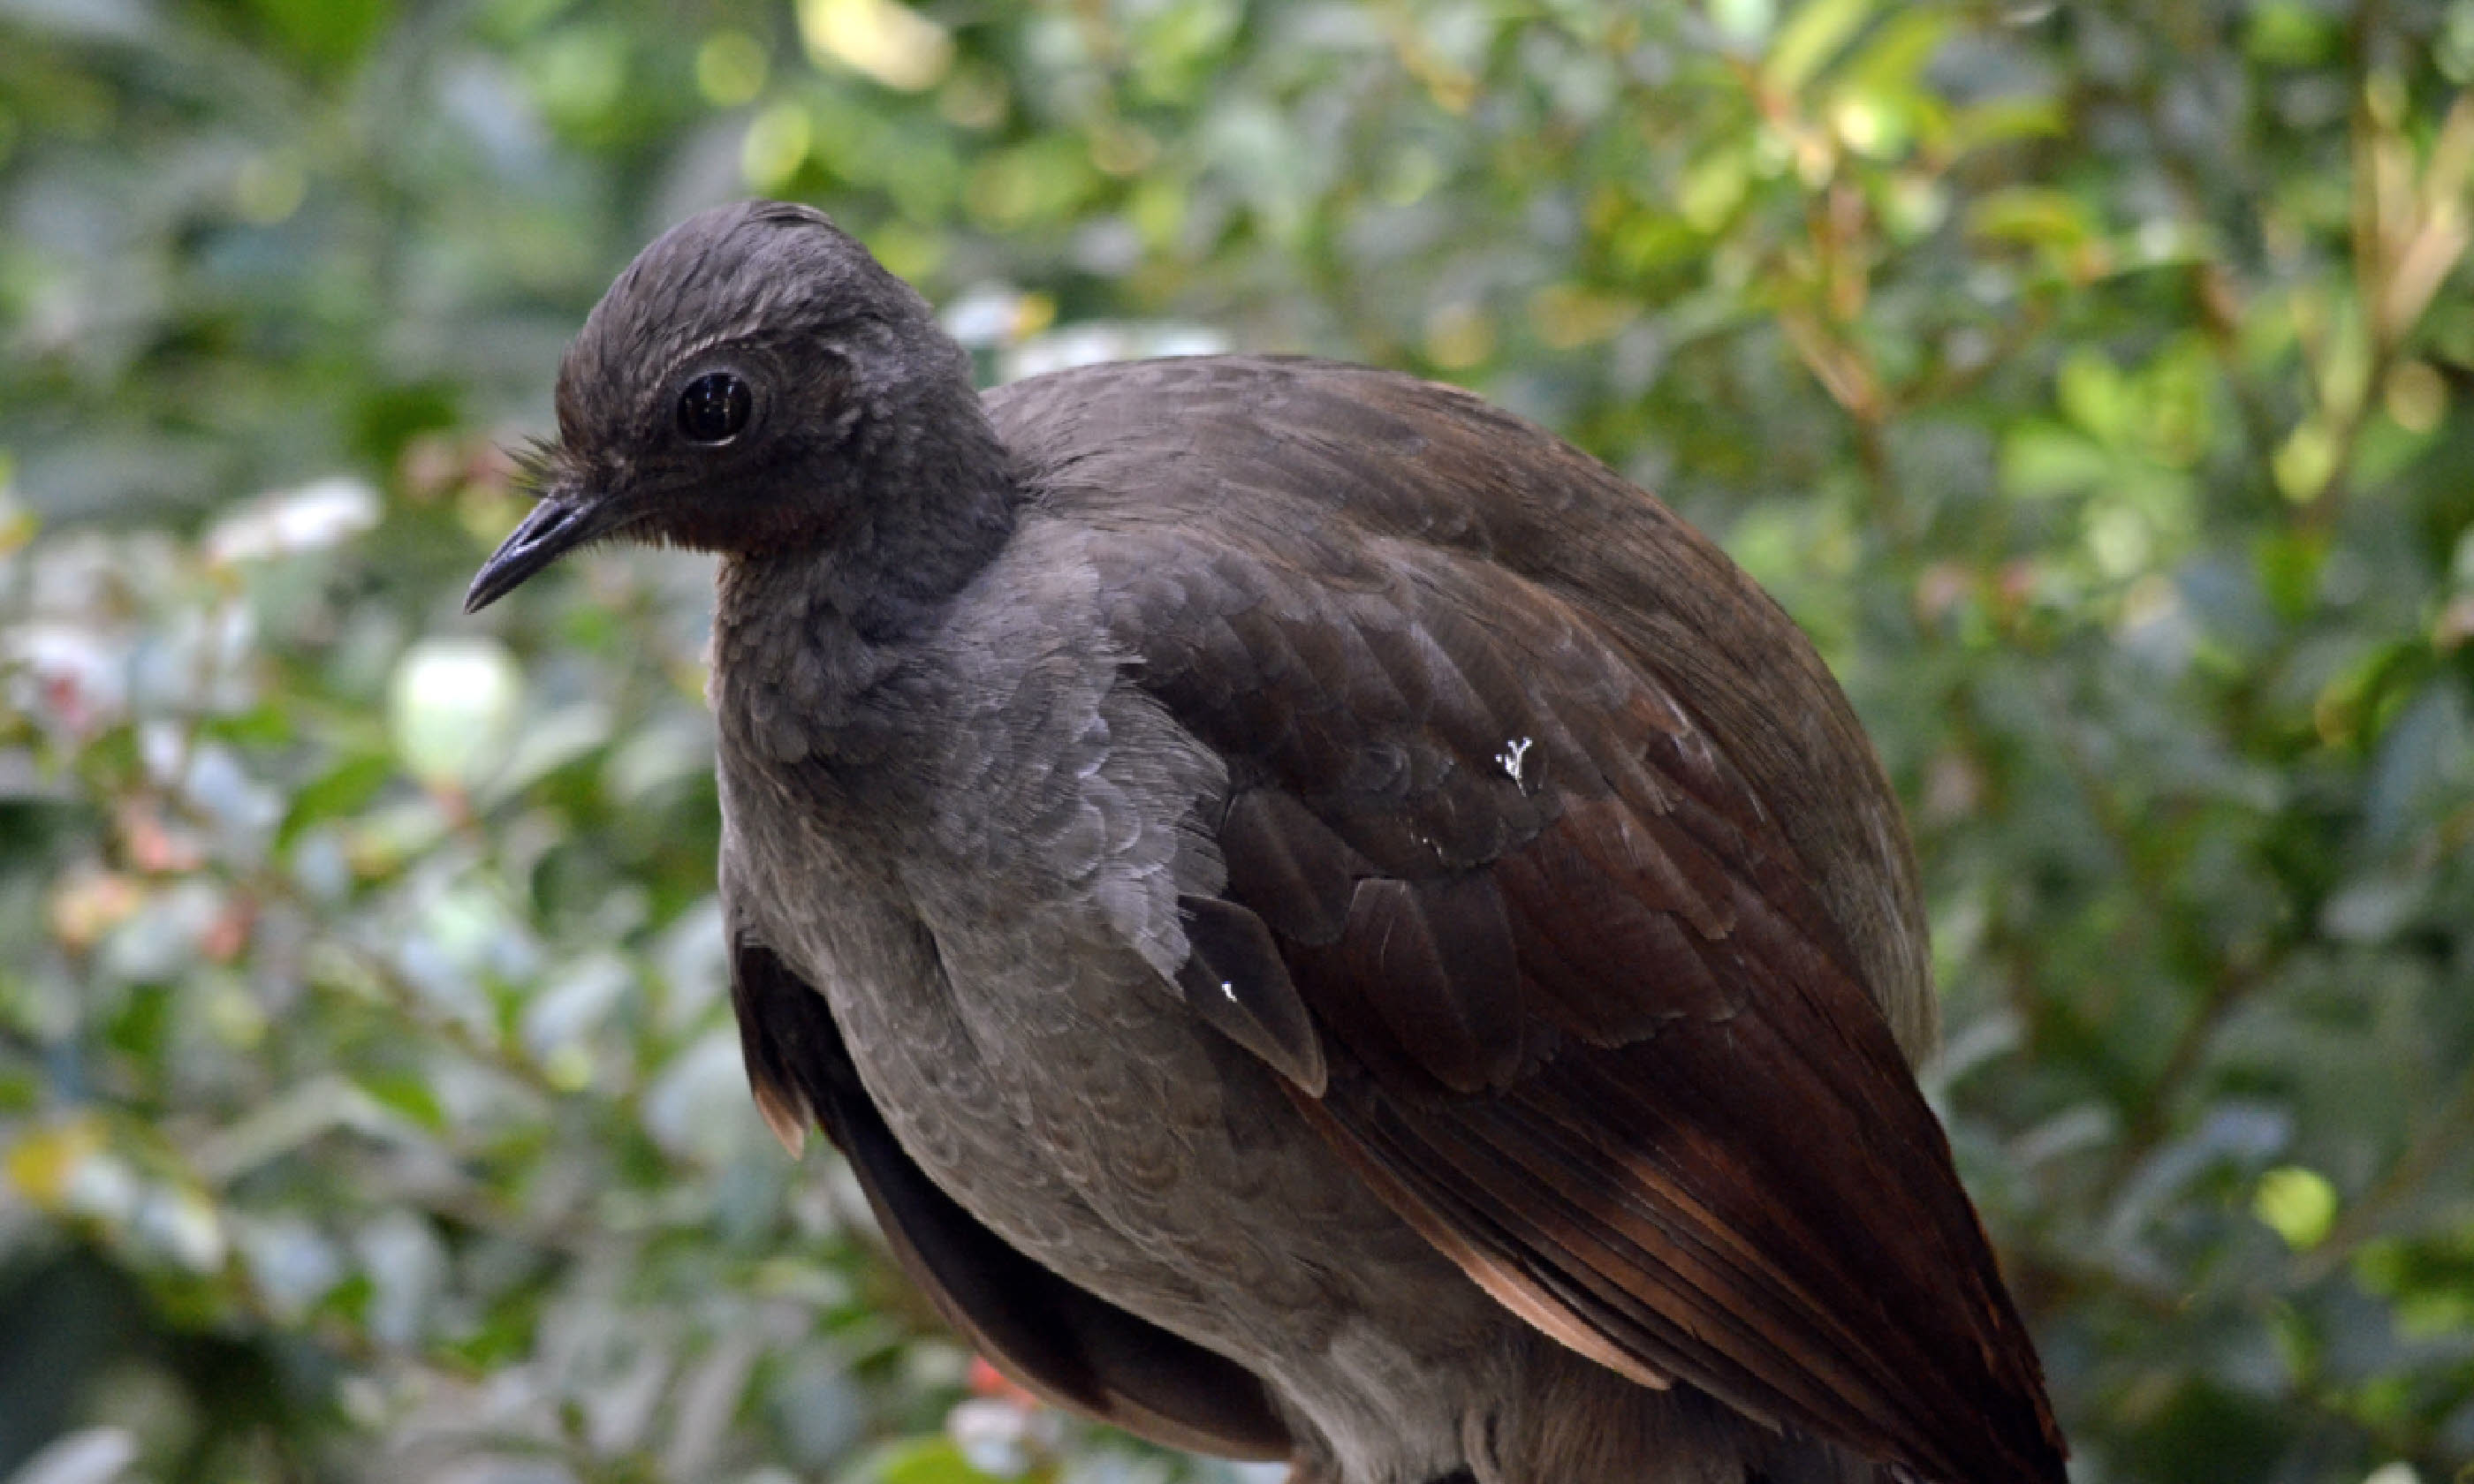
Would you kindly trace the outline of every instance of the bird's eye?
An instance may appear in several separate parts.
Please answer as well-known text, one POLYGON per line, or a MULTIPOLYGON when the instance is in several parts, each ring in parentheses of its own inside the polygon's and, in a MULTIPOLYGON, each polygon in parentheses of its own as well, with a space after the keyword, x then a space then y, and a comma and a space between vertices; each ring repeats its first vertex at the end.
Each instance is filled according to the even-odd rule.
POLYGON ((752 411, 752 394, 743 379, 728 371, 710 371, 695 378, 682 390, 678 405, 678 425, 682 434, 692 442, 710 444, 726 443, 745 428, 752 411))

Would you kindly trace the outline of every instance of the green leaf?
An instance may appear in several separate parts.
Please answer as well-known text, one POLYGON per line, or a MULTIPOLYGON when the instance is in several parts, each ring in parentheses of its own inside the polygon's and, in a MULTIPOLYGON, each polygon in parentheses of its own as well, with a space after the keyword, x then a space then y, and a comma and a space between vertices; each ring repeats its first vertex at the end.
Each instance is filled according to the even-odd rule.
POLYGON ((377 36, 393 20, 394 0, 246 0, 248 5, 286 52, 320 70, 340 71, 358 61, 377 36))
POLYGON ((957 1445, 942 1437, 926 1437, 887 1445, 857 1472, 861 1484, 1005 1484, 974 1467, 957 1445))
POLYGON ((2249 7, 2244 39, 2244 50, 2255 60, 2277 66, 2303 67, 2324 61, 2339 32, 2335 20, 2302 0, 2260 0, 2249 7))
POLYGON ((394 759, 383 753, 352 753, 293 792, 277 838, 279 844, 288 845, 307 826, 353 814, 365 807, 389 781, 399 777, 394 759))
POLYGON ((435 1134, 446 1130, 447 1113, 425 1070, 414 1067, 377 1068, 360 1077, 359 1086, 377 1104, 403 1116, 424 1129, 435 1134))
POLYGON ((2082 492, 2100 486, 2114 473, 2115 456, 2081 433, 2053 422, 2029 422, 2013 427, 2001 444, 2001 472, 2002 490, 2015 498, 2039 499, 2082 492))
POLYGON ((1968 214, 1969 229, 1978 236, 2048 248, 2075 248, 2095 238, 2097 229, 2086 205, 2070 194, 2039 186, 2017 186, 1999 189, 1981 197, 1968 214))
POLYGON ((2258 1182, 2252 1210, 2296 1251, 2306 1251, 2321 1242, 2332 1226, 2340 1204, 2335 1186, 2318 1172, 2299 1166, 2282 1166, 2267 1171, 2258 1182))
POLYGON ((2021 140, 2051 137, 2061 133, 2067 123, 2061 105, 2054 98, 2030 95, 1994 99, 1951 109, 1947 115, 1947 136, 1956 151, 1965 152, 2021 140))
POLYGON ((2056 397, 2063 411, 2086 433, 2110 448, 2126 447, 2142 410, 2132 386, 2107 356, 2097 348, 2084 347, 2073 352, 2062 364, 2056 378, 2056 397))
POLYGON ((1916 6, 1894 12, 1879 26, 1840 71, 1840 81, 1850 87, 1901 99, 1919 91, 1925 70, 1952 34, 1956 17, 1953 12, 1929 6, 1916 6))
POLYGON ((1763 84, 1782 92, 1797 92, 1838 55, 1874 13, 1878 0, 1806 0, 1783 27, 1762 66, 1763 84))

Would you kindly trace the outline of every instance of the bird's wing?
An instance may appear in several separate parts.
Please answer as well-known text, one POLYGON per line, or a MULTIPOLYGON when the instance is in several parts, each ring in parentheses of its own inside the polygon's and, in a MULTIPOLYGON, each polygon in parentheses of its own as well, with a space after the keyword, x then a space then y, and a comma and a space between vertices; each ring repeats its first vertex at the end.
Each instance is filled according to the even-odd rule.
MULTIPOLYGON (((1830 865, 1810 880, 1910 1062, 1930 1053, 1937 1031, 1921 898, 1898 808, 1856 716, 1810 645, 1780 609, 1714 545, 1627 481, 1542 429, 1456 389, 1359 367, 1298 358, 1198 357, 1088 366, 1016 382, 988 393, 987 407, 1044 509, 1105 536, 1168 535, 1168 552, 1138 574, 1140 603, 1171 614, 1195 565, 1248 558, 1305 571, 1345 589, 1388 580, 1384 564, 1402 551, 1456 554, 1520 578, 1589 615, 1600 636, 1654 671, 1669 693, 1684 698, 1805 866, 1830 865)), ((1197 621, 1244 621, 1205 612, 1197 621)))
POLYGON ((1250 1459, 1284 1459, 1292 1450, 1290 1436, 1258 1379, 1240 1366, 1099 1299, 1023 1256, 947 1197, 904 1152, 863 1088, 824 998, 760 940, 735 932, 732 956, 733 994, 750 1083, 768 1124, 794 1148, 811 1116, 847 1158, 900 1264, 953 1328, 1009 1378, 1053 1403, 1170 1447, 1250 1459))
MULTIPOLYGON (((1135 658, 1128 677, 1228 764, 1229 791, 1214 826, 1228 873, 1224 892, 1180 900, 1193 954, 1178 981, 1187 1003, 1282 1070, 1297 1103, 1387 1201, 1500 1301, 1559 1340, 1649 1385, 1681 1378, 1757 1417, 1831 1438, 1946 1484, 2061 1480, 2061 1450, 2035 1358, 1949 1155, 1843 932, 1810 884, 1775 814, 1695 709, 1578 604, 1477 555, 1300 512, 1283 534, 1276 502, 1198 539, 1191 520, 1152 525, 1125 513, 1095 520, 1093 550, 1113 638, 1135 658)), ((1224 491, 1232 506, 1278 499, 1264 490, 1224 491)))

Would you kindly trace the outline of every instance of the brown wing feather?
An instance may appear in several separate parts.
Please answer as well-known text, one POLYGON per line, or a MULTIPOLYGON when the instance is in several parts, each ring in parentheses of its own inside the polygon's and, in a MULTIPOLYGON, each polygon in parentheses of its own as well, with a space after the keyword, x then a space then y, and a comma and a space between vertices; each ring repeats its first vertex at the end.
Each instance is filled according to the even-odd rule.
POLYGON ((1259 1380, 1242 1367, 1108 1304, 1029 1259, 957 1206, 908 1158, 865 1092, 823 997, 761 943, 741 937, 733 946, 733 992, 750 1080, 770 1122, 777 1110, 810 1113, 847 1157, 899 1262, 953 1328, 1009 1378, 1053 1403, 1174 1448, 1251 1459, 1284 1459, 1293 1443, 1259 1380))
MULTIPOLYGON (((1322 1095, 1291 1085, 1298 1104, 1398 1210, 1506 1304, 1568 1344, 1642 1381, 1684 1378, 1753 1415, 1826 1435, 1945 1484, 2061 1479, 2061 1451, 2035 1356, 1882 1008, 1924 1043, 1920 982, 1884 983, 1920 960, 1912 885, 1876 765, 1831 693, 1817 725, 1728 702, 1710 722, 1679 687, 1719 674, 1801 694, 1817 670, 1805 644, 1765 603, 1737 615, 1777 655, 1711 657, 1743 634, 1644 647, 1658 625, 1613 627, 1581 594, 1516 572, 1498 549, 1512 524, 1480 499, 1418 501, 1380 449, 1391 414, 1363 387, 1347 393, 1375 426, 1355 450, 1312 429, 1347 423, 1329 387, 1230 429, 1201 416, 1192 433, 1223 485, 1198 494, 1165 474, 1145 490, 1149 509, 1098 512, 1094 553, 1135 679, 1229 763, 1225 900, 1261 918, 1284 958, 1299 1009, 1326 1041, 1322 1095), (1836 808, 1837 825, 1797 842, 1793 813, 1836 808)), ((1562 492, 1506 487, 1494 498, 1535 524, 1562 492)), ((1427 406, 1424 425, 1446 426, 1462 407, 1427 406)), ((1564 559, 1531 549, 1523 560, 1541 572, 1564 559)))
MULTIPOLYGON (((1325 1096, 1298 1098, 1414 1222, 1525 1317, 1603 1360, 1610 1346, 1638 1373, 1686 1378, 1754 1416, 1816 1431, 1944 1481, 2058 1478, 2059 1456, 2035 1361, 1933 1121, 1879 1011, 1846 967, 1836 934, 1807 932, 1819 910, 1742 829, 1694 831, 1679 807, 1656 814, 1616 794, 1553 790, 1551 822, 1475 867, 1404 878, 1371 872, 1353 880, 1338 940, 1284 945, 1297 993, 1333 1041, 1325 1096)), ((1341 812, 1364 804, 1328 794, 1305 808, 1317 820, 1276 855, 1295 863, 1351 831, 1341 812)), ((1411 796, 1396 804, 1427 829, 1469 828, 1411 796)), ((1240 799, 1253 818, 1297 817, 1240 799)), ((1230 899, 1246 906, 1248 880, 1232 875, 1230 899)))

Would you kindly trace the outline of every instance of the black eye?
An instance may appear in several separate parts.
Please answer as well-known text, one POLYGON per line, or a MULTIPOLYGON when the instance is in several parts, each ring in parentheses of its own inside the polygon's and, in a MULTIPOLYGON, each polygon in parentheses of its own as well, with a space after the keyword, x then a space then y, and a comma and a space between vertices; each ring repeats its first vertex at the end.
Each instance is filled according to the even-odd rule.
POLYGON ((741 377, 727 371, 712 371, 694 378, 681 393, 677 413, 680 432, 693 442, 711 444, 725 443, 745 428, 752 410, 752 394, 741 377))

